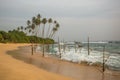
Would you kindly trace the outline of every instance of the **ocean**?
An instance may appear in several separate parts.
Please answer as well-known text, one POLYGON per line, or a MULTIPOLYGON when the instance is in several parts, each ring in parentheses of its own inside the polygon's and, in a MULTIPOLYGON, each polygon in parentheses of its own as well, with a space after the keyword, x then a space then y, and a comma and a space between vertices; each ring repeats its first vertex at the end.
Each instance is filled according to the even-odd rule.
MULTIPOLYGON (((58 47, 58 44, 50 45, 50 49, 47 51, 47 55, 48 54, 59 56, 61 53, 61 59, 64 60, 73 62, 77 63, 81 63, 84 62, 88 64, 89 65, 96 65, 98 64, 102 66, 103 62, 103 55, 104 53, 104 58, 105 68, 109 69, 110 70, 120 71, 120 43, 118 42, 90 42, 89 45, 89 52, 90 52, 88 56, 88 47, 87 49, 88 43, 81 43, 79 44, 83 46, 79 47, 77 47, 79 46, 72 43, 70 44, 59 43, 61 44, 59 46, 61 47, 58 47)), ((37 51, 41 49, 40 48, 39 46, 37 50, 36 48, 37 51)))

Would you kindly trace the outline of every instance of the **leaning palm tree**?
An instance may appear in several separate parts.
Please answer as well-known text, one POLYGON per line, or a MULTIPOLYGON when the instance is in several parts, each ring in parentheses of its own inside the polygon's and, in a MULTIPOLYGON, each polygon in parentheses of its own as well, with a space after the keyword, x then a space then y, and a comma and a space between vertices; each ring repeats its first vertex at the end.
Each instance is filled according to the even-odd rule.
POLYGON ((52 31, 52 33, 50 37, 51 39, 55 33, 58 29, 57 27, 54 27, 52 31))
POLYGON ((29 20, 27 20, 27 27, 26 28, 29 34, 30 33, 33 31, 31 29, 30 31, 31 27, 31 21, 29 20))
POLYGON ((44 36, 45 24, 47 23, 47 19, 45 18, 44 17, 42 21, 43 25, 42 36, 43 39, 44 37, 44 36))
POLYGON ((45 25, 47 22, 46 18, 43 18, 42 22, 43 24, 43 29, 42 33, 43 43, 43 57, 44 55, 44 33, 45 25))
POLYGON ((19 31, 20 29, 18 26, 17 30, 19 31))
POLYGON ((49 37, 50 28, 52 21, 52 19, 50 17, 48 20, 49 26, 47 32, 46 37, 49 37))
MULTIPOLYGON (((50 39, 53 31, 53 29, 54 27, 51 29, 49 36, 50 39)), ((53 26, 54 26, 56 25, 57 21, 55 19, 54 24, 53 26)))
POLYGON ((40 17, 41 19, 41 15, 39 14, 38 13, 36 20, 36 26, 38 26, 36 33, 36 37, 37 36, 39 35, 39 31, 41 22, 40 17))
MULTIPOLYGON (((56 23, 56 27, 57 29, 56 33, 58 30, 60 26, 59 23, 56 23)), ((52 39, 55 35, 55 33, 54 33, 52 37, 52 39)))
POLYGON ((21 28, 21 31, 23 31, 23 26, 19 27, 21 28))
MULTIPOLYGON (((36 17, 33 17, 32 20, 32 26, 34 23, 35 28, 31 30, 34 30, 35 30, 36 26, 36 17)), ((35 31, 32 32, 35 33, 34 35, 36 35, 36 34, 35 31)))
POLYGON ((58 30, 58 28, 61 26, 57 23, 56 23, 55 27, 55 31, 54 29, 50 37, 50 38, 54 38, 53 37, 58 30))
POLYGON ((31 23, 29 19, 27 22, 28 27, 29 27, 31 23))

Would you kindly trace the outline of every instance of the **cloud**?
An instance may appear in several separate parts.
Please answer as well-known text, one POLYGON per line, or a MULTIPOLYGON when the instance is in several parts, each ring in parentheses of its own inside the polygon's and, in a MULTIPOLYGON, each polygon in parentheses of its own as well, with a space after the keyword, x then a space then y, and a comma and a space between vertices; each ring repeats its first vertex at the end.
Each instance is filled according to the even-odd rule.
MULTIPOLYGON (((16 26, 26 25, 26 21, 32 17, 39 13, 44 17, 51 17, 59 21, 61 26, 61 36, 62 34, 65 35, 60 37, 66 37, 68 40, 73 39, 80 39, 79 37, 81 36, 81 40, 85 39, 88 35, 91 35, 94 39, 95 41, 95 38, 99 40, 100 39, 106 40, 108 39, 110 40, 115 39, 120 40, 118 34, 120 34, 120 32, 117 30, 120 30, 120 22, 119 24, 120 18, 120 4, 119 6, 120 0, 0 0, 0 26, 4 26, 2 29, 11 29, 8 27, 15 28, 12 26, 16 26), (69 37, 70 34, 73 37, 69 37), (72 32, 74 33, 71 33, 72 32)), ((1 27, 0 28, 1 30, 1 27)))

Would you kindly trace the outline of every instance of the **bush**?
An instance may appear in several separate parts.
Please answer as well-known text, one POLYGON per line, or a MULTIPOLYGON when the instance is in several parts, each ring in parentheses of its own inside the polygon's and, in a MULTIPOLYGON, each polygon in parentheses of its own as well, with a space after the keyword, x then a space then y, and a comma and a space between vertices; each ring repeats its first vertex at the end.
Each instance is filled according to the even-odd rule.
POLYGON ((26 36, 26 34, 25 33, 21 31, 14 30, 12 31, 8 31, 8 33, 4 31, 0 31, 0 42, 7 43, 7 42, 12 43, 43 43, 43 39, 45 44, 50 44, 54 43, 54 40, 52 39, 48 39, 50 38, 44 39, 39 37, 33 36, 26 36))

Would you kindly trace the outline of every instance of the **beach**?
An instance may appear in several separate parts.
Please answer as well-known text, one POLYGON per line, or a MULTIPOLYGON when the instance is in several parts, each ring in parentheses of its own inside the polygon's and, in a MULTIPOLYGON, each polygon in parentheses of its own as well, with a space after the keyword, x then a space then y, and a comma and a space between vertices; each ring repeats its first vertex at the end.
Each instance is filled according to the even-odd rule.
POLYGON ((33 65, 24 63, 24 62, 13 58, 9 55, 5 54, 7 53, 7 51, 19 49, 17 48, 21 46, 27 46, 31 44, 0 44, 0 80, 74 80, 67 77, 63 76, 53 73, 48 72, 42 69, 38 68, 33 65))
MULTIPOLYGON (((103 77, 101 71, 100 73, 101 67, 89 66, 85 64, 72 63, 67 61, 61 60, 57 58, 52 57, 48 55, 45 55, 45 57, 41 57, 43 56, 39 53, 34 53, 33 57, 32 55, 31 57, 31 53, 30 48, 31 50, 30 44, 0 44, 0 61, 1 59, 0 66, 0 80, 103 80, 103 77)), ((120 75, 119 73, 117 74, 113 71, 106 70, 104 73, 104 80, 118 80, 120 79, 120 75)))

